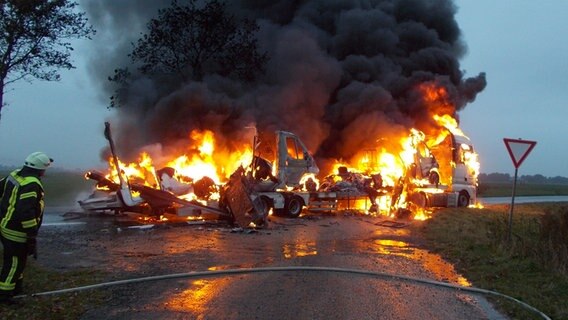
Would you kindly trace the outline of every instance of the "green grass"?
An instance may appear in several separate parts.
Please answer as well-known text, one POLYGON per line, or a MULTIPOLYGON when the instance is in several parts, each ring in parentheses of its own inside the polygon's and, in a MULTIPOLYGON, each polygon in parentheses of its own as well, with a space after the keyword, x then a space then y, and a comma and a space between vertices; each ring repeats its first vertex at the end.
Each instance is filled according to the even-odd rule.
MULTIPOLYGON (((545 196, 568 195, 568 185, 538 184, 529 184, 517 183, 515 192, 516 196, 545 196)), ((497 197, 512 196, 513 183, 489 183, 479 183, 478 196, 483 197, 497 197)))
MULTIPOLYGON (((87 180, 84 176, 85 172, 57 170, 50 170, 41 178, 45 191, 45 202, 46 206, 72 206, 76 204, 76 201, 87 197, 92 190, 95 184, 94 180, 87 180)), ((4 177, 13 170, 0 170, 0 177, 4 177)))
POLYGON ((95 185, 95 181, 91 180, 87 180, 84 176, 84 172, 72 171, 55 171, 47 173, 42 179, 45 190, 45 201, 47 206, 60 206, 73 205, 77 203, 76 201, 86 197, 93 189, 95 185))
MULTIPOLYGON (((436 212, 433 218, 416 225, 413 230, 427 239, 427 246, 431 251, 439 253, 476 287, 496 291, 516 298, 535 307, 554 319, 568 319, 568 274, 567 270, 568 258, 568 208, 558 204, 516 204, 513 214, 513 228, 511 240, 508 240, 508 225, 509 205, 497 205, 482 209, 463 209, 447 208, 436 212)), ((540 319, 536 314, 527 311, 516 304, 500 299, 492 299, 511 319, 540 319)))
MULTIPOLYGON (((18 305, 8 305, 0 304, 0 318, 5 319, 23 320, 38 319, 77 319, 92 306, 101 304, 105 299, 104 292, 100 290, 88 290, 81 292, 60 294, 51 296, 27 297, 16 300, 21 303, 18 305)), ((37 265, 30 259, 24 273, 24 293, 29 294, 82 286, 102 282, 105 274, 99 271, 88 270, 84 270, 69 272, 56 272, 47 270, 37 265)))

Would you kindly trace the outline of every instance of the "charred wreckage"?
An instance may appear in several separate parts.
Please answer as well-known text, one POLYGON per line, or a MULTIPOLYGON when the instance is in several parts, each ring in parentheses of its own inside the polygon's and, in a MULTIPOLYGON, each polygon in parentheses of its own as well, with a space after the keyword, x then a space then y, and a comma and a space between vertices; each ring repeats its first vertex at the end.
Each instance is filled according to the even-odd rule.
MULTIPOLYGON (((239 166, 230 176, 226 183, 218 184, 212 179, 206 176, 196 180, 178 174, 175 168, 167 166, 153 172, 154 182, 140 181, 125 174, 120 165, 110 131, 110 125, 107 121, 105 125, 105 136, 109 142, 115 174, 106 174, 96 171, 87 172, 84 177, 96 181, 95 190, 88 198, 78 201, 82 209, 89 212, 102 212, 106 211, 139 213, 151 217, 158 218, 167 213, 185 219, 222 220, 243 227, 266 225, 268 214, 298 218, 302 212, 329 212, 346 209, 362 211, 367 214, 381 214, 398 218, 417 217, 431 207, 462 207, 476 204, 477 172, 467 161, 475 155, 470 140, 459 131, 449 132, 443 142, 429 149, 423 141, 424 137, 413 133, 412 158, 396 180, 368 166, 366 172, 359 172, 338 163, 335 173, 325 176, 321 182, 316 178, 320 171, 314 158, 299 138, 291 132, 276 131, 275 152, 272 159, 260 154, 258 147, 261 143, 256 135, 253 142, 252 159, 247 166, 239 166), (444 164, 438 161, 436 156, 449 159, 444 164)), ((366 155, 372 159, 372 149, 366 155)))

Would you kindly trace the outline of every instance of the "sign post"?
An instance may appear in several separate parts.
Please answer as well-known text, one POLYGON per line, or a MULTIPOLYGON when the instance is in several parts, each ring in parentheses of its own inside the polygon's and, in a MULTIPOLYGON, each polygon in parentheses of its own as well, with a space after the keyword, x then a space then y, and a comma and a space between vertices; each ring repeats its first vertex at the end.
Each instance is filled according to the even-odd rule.
POLYGON ((512 191, 512 196, 508 224, 508 231, 507 240, 509 243, 511 239, 512 227, 512 222, 514 203, 518 173, 518 169, 522 163, 535 146, 537 142, 519 139, 515 139, 503 138, 504 142, 514 165, 515 169, 514 179, 512 191))

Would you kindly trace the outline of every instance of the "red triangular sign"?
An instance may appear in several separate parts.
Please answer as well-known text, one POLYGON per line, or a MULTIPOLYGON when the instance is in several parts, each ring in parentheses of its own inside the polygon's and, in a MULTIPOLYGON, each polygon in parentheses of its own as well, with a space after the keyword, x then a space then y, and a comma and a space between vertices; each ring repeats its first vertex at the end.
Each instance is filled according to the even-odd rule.
POLYGON ((503 138, 504 142, 515 167, 515 168, 519 168, 522 163, 535 146, 537 142, 535 141, 531 141, 519 139, 515 139, 503 138))

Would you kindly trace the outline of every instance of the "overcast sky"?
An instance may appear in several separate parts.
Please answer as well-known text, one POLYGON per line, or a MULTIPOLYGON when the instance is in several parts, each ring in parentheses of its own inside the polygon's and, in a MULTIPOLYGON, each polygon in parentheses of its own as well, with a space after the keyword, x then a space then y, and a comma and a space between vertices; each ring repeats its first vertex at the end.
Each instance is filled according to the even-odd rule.
MULTIPOLYGON (((542 174, 546 176, 568 176, 568 162, 564 157, 567 153, 564 139, 568 130, 565 107, 568 100, 568 42, 564 39, 567 26, 568 1, 558 0, 531 1, 526 0, 457 0, 458 12, 456 19, 462 31, 462 37, 469 50, 461 62, 461 69, 466 71, 466 77, 473 77, 482 72, 486 72, 488 86, 460 114, 462 129, 472 140, 480 158, 482 173, 500 172, 514 174, 514 168, 502 138, 518 138, 537 141, 537 145, 519 169, 519 174, 542 174)), ((20 165, 28 153, 35 151, 44 151, 54 158, 56 166, 77 169, 107 168, 98 155, 107 144, 103 135, 104 121, 112 117, 112 112, 107 110, 108 97, 101 97, 100 92, 87 73, 86 58, 94 49, 92 42, 83 42, 77 46, 73 56, 77 69, 62 72, 62 82, 20 82, 9 88, 4 97, 8 105, 3 109, 0 124, 0 165, 20 165)))

